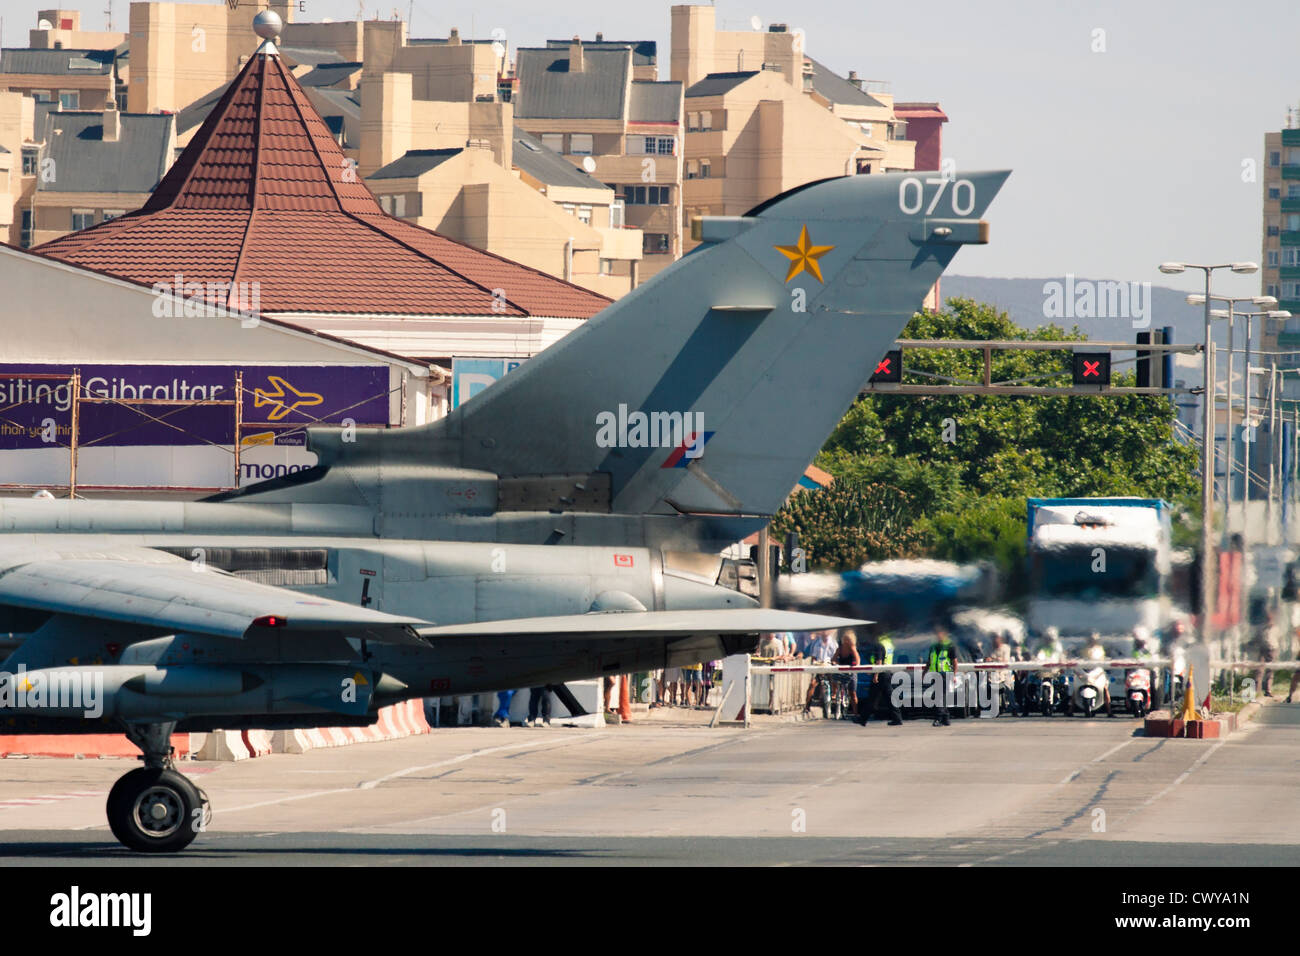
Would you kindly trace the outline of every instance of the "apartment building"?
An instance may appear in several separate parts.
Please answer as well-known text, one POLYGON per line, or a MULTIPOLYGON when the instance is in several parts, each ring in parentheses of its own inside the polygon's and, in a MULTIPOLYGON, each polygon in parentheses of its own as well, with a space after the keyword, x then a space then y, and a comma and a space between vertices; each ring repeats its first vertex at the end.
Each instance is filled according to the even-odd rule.
POLYGON ((613 189, 571 163, 514 123, 513 103, 422 100, 413 97, 414 79, 406 72, 391 72, 364 80, 360 173, 387 213, 609 296, 622 295, 640 281, 641 232, 624 227, 623 205, 613 189))
MULTIPOLYGON (((1265 321, 1261 334, 1264 351, 1297 347, 1297 354, 1278 356, 1278 366, 1293 367, 1300 363, 1300 107, 1288 110, 1287 128, 1265 134, 1263 181, 1263 226, 1261 268, 1261 293, 1278 299, 1277 309, 1290 311, 1294 317, 1284 322, 1265 321)), ((1300 398, 1300 381, 1289 375, 1283 393, 1289 399, 1300 398)))
POLYGON ((116 66, 120 53, 115 49, 60 48, 56 49, 5 49, 0 52, 0 89, 23 94, 32 98, 37 104, 48 104, 66 110, 104 110, 109 103, 118 104, 118 77, 116 66))
POLYGON ((625 206, 624 226, 641 231, 643 256, 639 272, 642 281, 656 274, 682 255, 682 173, 681 139, 683 120, 682 84, 672 81, 637 80, 634 45, 589 49, 576 37, 566 47, 524 48, 516 52, 515 123, 602 182, 611 185, 625 206))
POLYGON ((38 142, 26 150, 24 168, 32 170, 25 180, 16 213, 17 245, 29 248, 119 217, 144 205, 173 162, 175 140, 175 118, 168 114, 128 114, 111 107, 100 112, 47 110, 39 120, 38 142))

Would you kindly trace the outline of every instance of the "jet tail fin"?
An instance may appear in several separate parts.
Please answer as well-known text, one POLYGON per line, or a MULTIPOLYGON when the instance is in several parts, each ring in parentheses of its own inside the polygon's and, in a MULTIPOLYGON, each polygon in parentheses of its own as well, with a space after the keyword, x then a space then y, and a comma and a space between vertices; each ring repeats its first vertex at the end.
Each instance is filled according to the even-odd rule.
POLYGON ((327 501, 363 496, 385 513, 420 514, 429 508, 429 483, 440 476, 459 483, 449 495, 473 479, 497 484, 497 511, 582 510, 637 514, 768 516, 779 509, 844 413, 961 246, 988 241, 984 213, 1010 173, 981 171, 953 178, 917 173, 841 177, 800 186, 738 217, 705 217, 692 225, 701 246, 436 423, 348 439, 337 429, 311 429, 310 446, 320 456, 321 468, 249 491, 264 500, 327 501))
POLYGON ((570 335, 429 428, 431 433, 460 444, 464 466, 506 475, 608 473, 613 512, 770 514, 776 511, 961 245, 988 241, 982 216, 1009 173, 985 171, 951 179, 917 173, 843 177, 797 188, 740 217, 704 218, 695 227, 704 244, 649 282, 617 301, 570 335))

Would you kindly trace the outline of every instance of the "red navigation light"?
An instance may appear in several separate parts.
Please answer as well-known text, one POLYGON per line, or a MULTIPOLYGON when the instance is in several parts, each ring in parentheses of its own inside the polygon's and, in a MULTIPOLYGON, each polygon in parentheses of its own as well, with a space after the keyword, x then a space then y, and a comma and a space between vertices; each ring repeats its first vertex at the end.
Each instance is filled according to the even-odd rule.
POLYGON ((273 628, 278 628, 286 626, 287 622, 287 618, 276 615, 268 615, 257 618, 253 622, 253 626, 273 628))

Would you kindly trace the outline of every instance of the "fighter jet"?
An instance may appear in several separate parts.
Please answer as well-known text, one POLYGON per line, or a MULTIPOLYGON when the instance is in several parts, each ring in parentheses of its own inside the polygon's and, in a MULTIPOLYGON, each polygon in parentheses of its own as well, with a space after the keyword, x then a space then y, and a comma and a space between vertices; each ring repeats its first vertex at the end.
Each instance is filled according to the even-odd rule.
POLYGON ((191 842, 209 813, 205 796, 173 767, 168 735, 176 731, 372 724, 379 707, 407 699, 541 685, 702 661, 753 649, 761 632, 837 628, 853 621, 762 608, 749 589, 753 568, 719 553, 767 523, 960 246, 988 241, 983 213, 1009 174, 986 171, 955 177, 917 173, 842 177, 799 186, 739 216, 704 217, 691 224, 698 248, 445 417, 423 426, 371 432, 319 426, 307 438, 319 464, 297 473, 197 502, 8 499, 0 505, 0 632, 12 632, 0 686, 0 724, 8 734, 123 732, 143 751, 143 765, 117 781, 106 802, 110 828, 125 846, 145 852, 177 851, 191 842), (92 708, 84 700, 91 687, 103 688, 92 708))

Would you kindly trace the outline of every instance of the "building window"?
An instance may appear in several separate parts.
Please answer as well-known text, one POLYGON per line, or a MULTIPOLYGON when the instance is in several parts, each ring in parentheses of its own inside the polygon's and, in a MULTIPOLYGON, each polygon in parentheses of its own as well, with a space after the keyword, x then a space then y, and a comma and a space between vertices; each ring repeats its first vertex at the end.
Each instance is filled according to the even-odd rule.
POLYGON ((1291 165, 1300 164, 1300 149, 1294 148, 1290 148, 1286 150, 1286 164, 1291 165))
POLYGON ((24 147, 22 151, 22 175, 27 176, 32 176, 36 175, 38 164, 38 150, 35 148, 28 148, 24 147))
POLYGON ((102 215, 102 221, 106 222, 120 217, 125 214, 125 210, 117 209, 104 209, 102 215))
POLYGON ((33 214, 31 210, 24 210, 22 214, 20 244, 22 248, 29 248, 32 244, 33 214))
POLYGON ((685 164, 685 179, 690 180, 698 178, 699 172, 699 163, 695 160, 687 160, 685 164))
POLYGON ((592 207, 589 205, 582 205, 578 207, 577 214, 578 220, 586 225, 590 226, 592 221, 592 207))
POLYGON ((669 186, 641 186, 623 186, 621 197, 627 205, 671 205, 671 191, 669 186))
POLYGON ((78 231, 83 230, 88 228, 94 224, 94 210, 78 210, 74 209, 72 212, 72 231, 78 231))
POLYGON ((1281 163, 1281 155, 1280 151, 1271 151, 1269 154, 1269 160, 1268 165, 1271 167, 1278 167, 1281 163))
POLYGON ((1288 267, 1293 267, 1300 263, 1300 247, 1289 246, 1281 250, 1281 265, 1288 267))
POLYGON ((699 114, 700 122, 699 131, 713 131, 712 115, 712 111, 703 111, 699 114))
POLYGON ((32 90, 32 96, 36 103, 52 103, 54 100, 53 96, 50 90, 32 90))
POLYGON ((406 196, 401 194, 392 196, 392 214, 396 217, 400 218, 406 216, 406 196))
POLYGON ((649 255, 658 254, 667 254, 671 252, 671 247, 670 236, 666 234, 654 233, 645 233, 643 236, 643 254, 649 255))
POLYGON ((1277 298, 1279 295, 1279 287, 1275 284, 1267 284, 1265 294, 1277 298))
POLYGON ((1284 217, 1284 231, 1300 231, 1300 214, 1290 214, 1284 217))
POLYGON ((1276 221, 1270 221, 1267 225, 1267 236, 1272 237, 1277 237, 1280 231, 1280 227, 1276 221))
POLYGON ((593 151, 593 138, 592 134, 586 133, 575 133, 570 135, 570 154, 583 156, 592 155, 593 151))
POLYGON ((572 203, 562 203, 561 207, 565 213, 571 216, 575 215, 576 206, 572 203))
POLYGON ((873 125, 869 122, 861 122, 860 127, 861 131, 865 137, 870 138, 873 136, 873 125))
POLYGON ((711 178, 711 161, 707 159, 701 159, 699 166, 699 174, 700 178, 711 178))
POLYGON ((866 175, 871 174, 872 170, 871 164, 869 160, 859 158, 856 161, 856 173, 859 175, 866 175))
POLYGON ((627 137, 627 155, 676 155, 676 137, 644 136, 638 136, 627 137))
POLYGON ((601 258, 599 261, 600 274, 607 276, 613 274, 613 260, 605 258, 601 258))
POLYGON ((1282 282, 1282 298, 1289 300, 1300 298, 1300 282, 1290 281, 1282 282))
POLYGON ((79 109, 79 91, 75 90, 59 90, 59 98, 60 108, 63 110, 75 110, 79 109))
POLYGON ((1267 266, 1271 268, 1276 268, 1279 264, 1280 259, 1278 250, 1267 250, 1267 266))
POLYGON ((691 112, 687 114, 687 131, 699 131, 700 127, 700 114, 695 112, 691 112))
POLYGON ((610 211, 610 228, 623 228, 625 224, 625 204, 622 199, 618 199, 611 204, 610 211))
POLYGON ((1270 200, 1278 200, 1280 197, 1280 187, 1270 186, 1267 190, 1267 198, 1270 200))
POLYGON ((1300 198, 1300 184, 1290 183, 1287 187, 1287 198, 1290 199, 1300 198))
POLYGON ((381 195, 379 198, 381 209, 384 213, 391 215, 392 209, 392 200, 390 195, 381 195))
POLYGON ((543 145, 549 149, 561 153, 564 151, 563 146, 563 134, 559 133, 544 133, 541 137, 543 145))

